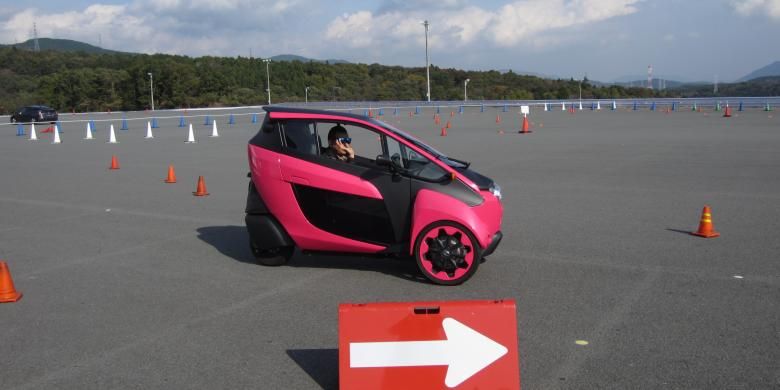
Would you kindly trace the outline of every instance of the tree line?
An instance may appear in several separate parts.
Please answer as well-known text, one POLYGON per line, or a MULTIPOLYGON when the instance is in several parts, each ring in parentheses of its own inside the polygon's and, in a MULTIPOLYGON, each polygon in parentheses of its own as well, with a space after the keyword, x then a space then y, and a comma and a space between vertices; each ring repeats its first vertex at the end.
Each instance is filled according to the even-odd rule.
MULTIPOLYGON (((266 87, 266 65, 261 59, 241 57, 193 57, 158 54, 152 55, 120 53, 102 54, 50 51, 36 52, 10 47, 0 49, 0 112, 8 113, 21 106, 32 104, 44 104, 63 112, 142 110, 151 107, 149 72, 153 74, 154 100, 156 108, 206 107, 265 104, 267 100, 266 87)), ((304 101, 307 86, 309 101, 425 101, 426 87, 425 68, 343 63, 336 64, 293 61, 269 63, 272 99, 274 103, 304 101)), ((587 81, 542 79, 538 77, 498 71, 468 71, 431 66, 431 94, 433 100, 463 100, 463 82, 469 78, 468 95, 470 100, 578 99, 581 87, 582 97, 603 99, 664 97, 675 91, 655 91, 640 87, 596 86, 587 81)))

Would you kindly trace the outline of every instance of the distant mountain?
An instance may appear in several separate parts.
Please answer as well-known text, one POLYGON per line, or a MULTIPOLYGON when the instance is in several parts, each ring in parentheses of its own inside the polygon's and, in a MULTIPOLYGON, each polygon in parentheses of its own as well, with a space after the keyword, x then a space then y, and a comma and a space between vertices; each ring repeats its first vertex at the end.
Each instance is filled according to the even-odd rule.
MULTIPOLYGON (((65 39, 41 38, 38 39, 40 50, 48 50, 68 52, 81 52, 97 54, 116 54, 121 52, 105 49, 85 43, 77 41, 65 39)), ((25 50, 34 50, 34 39, 30 39, 24 42, 13 44, 0 45, 0 47, 16 47, 25 50)))
POLYGON ((270 57, 271 61, 289 62, 293 61, 306 62, 311 62, 335 64, 347 64, 350 62, 343 60, 335 59, 331 59, 323 60, 313 59, 301 56, 289 54, 283 54, 270 57))
POLYGON ((738 80, 739 81, 747 81, 759 78, 765 77, 776 76, 780 76, 780 60, 761 68, 754 71, 738 80))

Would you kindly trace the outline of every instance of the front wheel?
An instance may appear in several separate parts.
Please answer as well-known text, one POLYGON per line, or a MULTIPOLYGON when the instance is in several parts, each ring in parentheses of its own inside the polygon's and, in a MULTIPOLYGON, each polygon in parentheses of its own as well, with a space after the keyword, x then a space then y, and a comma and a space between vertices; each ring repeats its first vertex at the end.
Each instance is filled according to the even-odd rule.
POLYGON ((458 285, 469 279, 476 271, 481 260, 481 250, 472 233, 465 227, 455 222, 449 221, 440 221, 427 226, 419 235, 415 243, 414 255, 419 268, 423 275, 434 283, 442 285, 458 285))
POLYGON ((279 247, 266 250, 258 249, 255 245, 250 243, 250 248, 257 262, 262 265, 269 266, 280 266, 286 264, 292 256, 294 251, 294 247, 279 247))

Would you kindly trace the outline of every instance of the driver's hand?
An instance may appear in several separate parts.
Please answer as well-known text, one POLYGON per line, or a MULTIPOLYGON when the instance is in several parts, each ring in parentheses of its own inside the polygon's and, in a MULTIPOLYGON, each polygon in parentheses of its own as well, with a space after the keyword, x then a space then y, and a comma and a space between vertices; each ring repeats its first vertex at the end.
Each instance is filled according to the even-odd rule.
POLYGON ((350 159, 354 159, 355 154, 351 144, 348 144, 337 141, 337 142, 342 149, 346 152, 349 158, 350 159))

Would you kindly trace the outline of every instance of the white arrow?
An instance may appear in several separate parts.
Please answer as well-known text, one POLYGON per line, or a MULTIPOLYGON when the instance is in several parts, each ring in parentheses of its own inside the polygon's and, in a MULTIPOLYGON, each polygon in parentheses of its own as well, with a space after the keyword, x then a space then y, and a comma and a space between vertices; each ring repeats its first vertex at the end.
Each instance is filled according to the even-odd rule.
POLYGON ((384 342, 372 342, 350 343, 350 368, 357 368, 401 367, 420 366, 448 366, 444 384, 450 388, 457 386, 497 360, 508 352, 507 348, 467 326, 452 318, 445 318, 442 322, 442 326, 446 335, 447 340, 423 341, 384 342))

